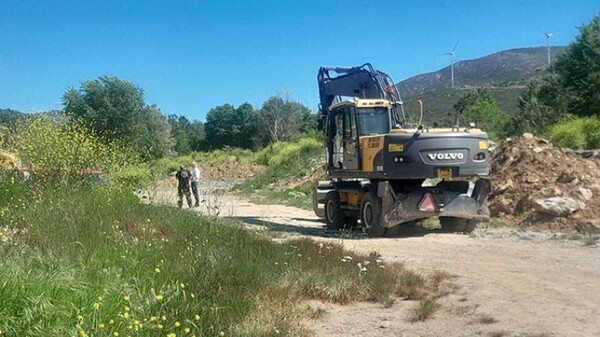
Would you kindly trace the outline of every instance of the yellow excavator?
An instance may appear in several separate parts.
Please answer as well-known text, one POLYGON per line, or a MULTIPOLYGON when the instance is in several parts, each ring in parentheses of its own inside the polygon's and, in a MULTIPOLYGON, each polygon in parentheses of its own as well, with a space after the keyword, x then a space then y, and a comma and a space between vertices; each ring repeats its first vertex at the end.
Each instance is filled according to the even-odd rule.
POLYGON ((484 203, 491 188, 489 177, 490 163, 488 134, 472 126, 458 126, 458 115, 455 125, 450 128, 431 128, 419 122, 415 125, 410 123, 404 111, 399 92, 389 76, 367 64, 356 67, 321 67, 318 76, 321 106, 321 117, 318 127, 323 133, 326 150, 327 174, 325 180, 319 181, 313 193, 313 203, 315 214, 324 218, 329 229, 353 228, 360 222, 364 231, 373 236, 392 236, 398 231, 400 226, 431 217, 439 217, 442 229, 455 232, 471 232, 477 223, 490 220, 490 212, 484 203))

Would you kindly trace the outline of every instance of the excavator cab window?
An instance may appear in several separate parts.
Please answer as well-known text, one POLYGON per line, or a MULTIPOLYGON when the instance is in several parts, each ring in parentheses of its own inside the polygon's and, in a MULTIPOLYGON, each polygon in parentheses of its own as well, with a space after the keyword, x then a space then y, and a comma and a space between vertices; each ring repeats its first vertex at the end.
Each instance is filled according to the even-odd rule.
POLYGON ((380 134, 385 134, 390 132, 390 118, 389 109, 382 107, 377 108, 357 108, 357 115, 359 132, 359 136, 373 135, 380 134))

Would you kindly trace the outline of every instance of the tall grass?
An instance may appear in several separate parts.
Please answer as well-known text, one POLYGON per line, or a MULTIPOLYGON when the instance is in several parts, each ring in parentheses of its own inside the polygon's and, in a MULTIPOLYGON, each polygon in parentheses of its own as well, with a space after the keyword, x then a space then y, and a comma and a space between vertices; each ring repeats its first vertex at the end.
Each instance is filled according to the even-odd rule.
MULTIPOLYGON (((11 192, 1 195, 11 203, 0 219, 0 283, 0 329, 4 336, 164 336, 170 334, 204 336, 228 335, 247 336, 270 336, 277 330, 282 335, 299 335, 298 320, 304 316, 297 303, 310 298, 341 303, 363 300, 378 300, 388 294, 405 294, 401 266, 384 266, 376 255, 368 257, 346 252, 340 246, 301 240, 280 244, 243 229, 235 222, 209 220, 190 212, 168 207, 142 205, 129 191, 84 183, 72 186, 46 187, 34 192, 16 182, 1 180, 0 189, 11 192)), ((409 283, 411 287, 418 287, 417 281, 409 283)), ((419 286, 426 289, 426 281, 419 286)))
POLYGON ((299 178, 309 173, 314 166, 321 161, 324 152, 324 148, 320 141, 313 138, 304 138, 296 142, 286 142, 276 143, 258 152, 255 158, 256 162, 260 164, 269 165, 267 169, 261 174, 250 180, 240 185, 239 189, 245 191, 251 191, 269 186, 269 184, 280 183, 285 179, 299 178))

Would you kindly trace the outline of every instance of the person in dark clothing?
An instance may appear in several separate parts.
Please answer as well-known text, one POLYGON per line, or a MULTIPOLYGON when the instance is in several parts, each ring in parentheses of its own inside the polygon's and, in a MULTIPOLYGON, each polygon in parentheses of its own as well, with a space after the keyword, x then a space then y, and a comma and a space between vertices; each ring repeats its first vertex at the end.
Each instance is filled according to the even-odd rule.
POLYGON ((185 195, 187 203, 190 208, 192 207, 192 203, 190 189, 190 181, 191 175, 189 171, 182 165, 176 175, 178 182, 178 205, 181 209, 183 205, 183 196, 185 195))

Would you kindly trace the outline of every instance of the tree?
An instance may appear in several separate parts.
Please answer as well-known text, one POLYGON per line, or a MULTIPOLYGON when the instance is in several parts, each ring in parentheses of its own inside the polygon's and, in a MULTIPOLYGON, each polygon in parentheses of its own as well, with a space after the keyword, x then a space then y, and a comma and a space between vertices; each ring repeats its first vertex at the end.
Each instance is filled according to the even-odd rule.
POLYGON ((248 103, 244 103, 237 108, 230 104, 221 105, 213 108, 208 112, 205 125, 206 137, 208 145, 212 148, 221 148, 227 146, 246 148, 253 148, 255 144, 253 140, 257 137, 256 118, 256 114, 252 106, 248 103))
POLYGON ((293 101, 289 98, 289 94, 286 94, 285 98, 278 96, 272 96, 265 102, 259 112, 259 129, 262 137, 258 140, 263 146, 272 143, 280 141, 288 141, 293 137, 306 132, 316 125, 312 117, 310 109, 298 102, 293 101))
POLYGON ((192 121, 188 120, 185 116, 169 115, 168 120, 171 127, 171 134, 175 141, 174 150, 179 154, 188 154, 192 151, 200 151, 206 148, 204 124, 196 120, 192 121))
POLYGON ((104 139, 109 141, 118 140, 123 142, 140 152, 145 159, 162 157, 166 155, 172 144, 169 125, 166 118, 155 105, 149 106, 145 104, 143 90, 132 83, 115 77, 102 76, 97 79, 83 82, 80 91, 73 88, 67 90, 63 97, 64 113, 71 118, 83 120, 87 125, 104 139))
POLYGON ((596 116, 600 115, 600 15, 597 15, 589 24, 580 28, 580 33, 575 42, 571 43, 559 57, 553 66, 552 72, 558 76, 559 80, 557 83, 560 90, 565 93, 562 97, 564 98, 568 107, 568 112, 580 116, 596 116))
POLYGON ((480 128, 488 132, 492 138, 496 138, 502 135, 503 126, 506 120, 506 115, 500 112, 495 101, 488 90, 480 88, 475 91, 468 92, 462 95, 454 106, 454 108, 459 115, 460 120, 462 120, 463 124, 473 122, 480 128))

